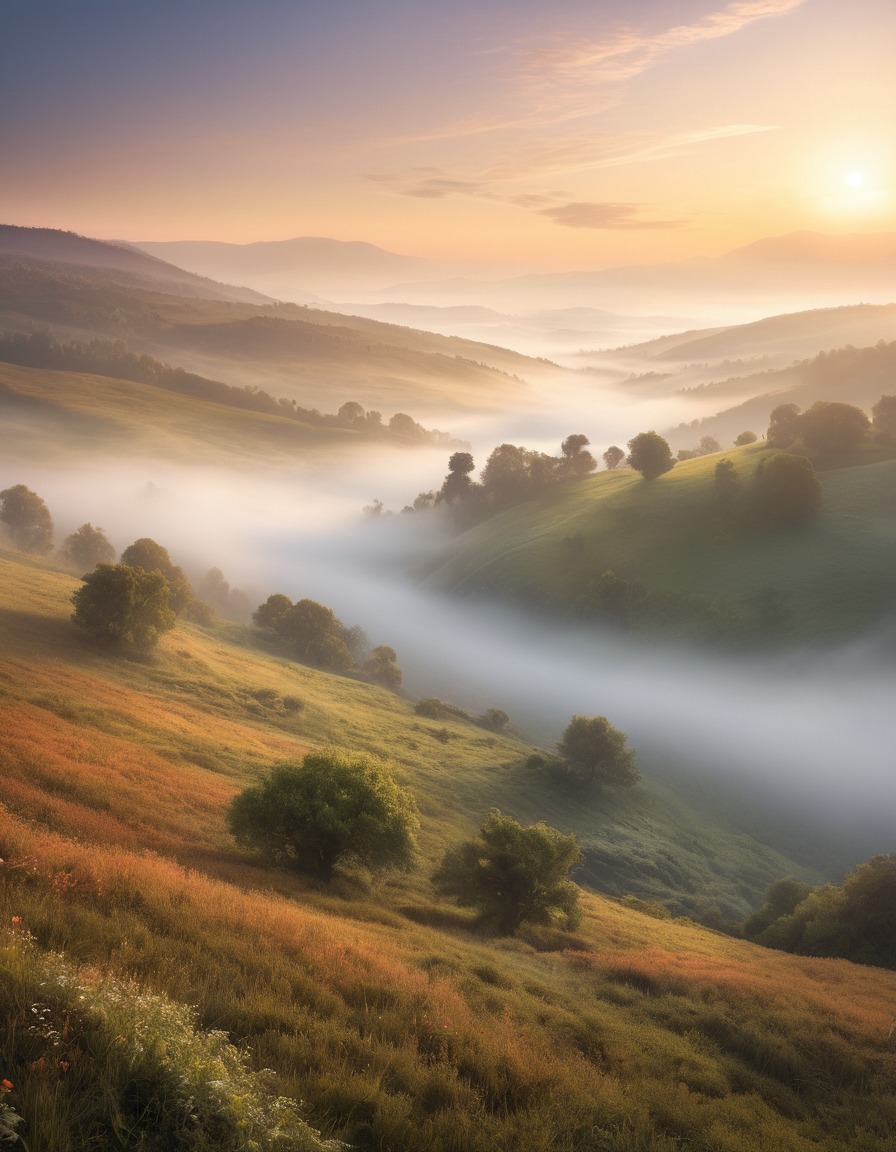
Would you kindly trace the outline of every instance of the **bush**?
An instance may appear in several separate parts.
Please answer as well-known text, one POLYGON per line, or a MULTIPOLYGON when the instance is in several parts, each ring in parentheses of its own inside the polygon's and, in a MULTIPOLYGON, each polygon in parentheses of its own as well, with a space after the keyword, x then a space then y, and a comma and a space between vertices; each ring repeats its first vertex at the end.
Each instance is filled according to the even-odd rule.
POLYGON ((672 469, 675 463, 668 442, 653 430, 636 435, 628 444, 630 466, 641 473, 645 480, 654 479, 672 469))
POLYGON ((286 762, 275 767, 265 781, 244 791, 233 800, 229 811, 229 826, 238 843, 261 851, 275 862, 330 880, 336 866, 354 861, 372 870, 410 866, 415 853, 416 807, 410 794, 396 784, 382 763, 369 756, 330 751, 308 754, 301 763, 286 762))
POLYGON ((801 456, 782 453, 762 461, 755 475, 755 504, 762 517, 772 522, 791 525, 807 519, 816 511, 821 501, 821 485, 810 460, 801 456))
POLYGON ((564 834, 542 822, 526 827, 496 810, 489 814, 477 837, 448 851, 433 878, 437 889, 462 904, 479 910, 484 923, 502 934, 512 934, 524 923, 572 928, 579 923, 578 888, 568 879, 571 869, 582 862, 582 855, 574 836, 564 834))

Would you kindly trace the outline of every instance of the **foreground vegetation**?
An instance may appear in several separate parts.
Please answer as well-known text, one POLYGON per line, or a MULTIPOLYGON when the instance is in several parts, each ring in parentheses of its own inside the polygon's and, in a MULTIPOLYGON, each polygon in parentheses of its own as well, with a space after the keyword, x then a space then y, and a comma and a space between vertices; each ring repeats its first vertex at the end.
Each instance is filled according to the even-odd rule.
MULTIPOLYGON (((895 1053, 889 1041, 896 974, 840 961, 788 956, 582 892, 577 929, 523 928, 512 938, 484 936, 470 914, 442 901, 427 879, 447 848, 472 836, 488 809, 500 806, 528 824, 542 817, 569 833, 580 806, 547 789, 523 766, 531 750, 510 737, 449 716, 432 723, 393 693, 266 656, 248 646, 240 628, 205 629, 179 621, 148 660, 114 658, 95 649, 69 619, 74 580, 33 560, 0 556, 0 684, 5 731, 0 750, 0 923, 8 929, 3 941, 3 1103, 27 1121, 18 1129, 32 1152, 139 1146, 136 1113, 149 1125, 159 1084, 188 1066, 193 1082, 178 1081, 208 1117, 217 1081, 232 1083, 221 1108, 274 1108, 277 1096, 303 1103, 276 1107, 360 1148, 446 1152, 667 1152, 684 1146, 696 1151, 885 1152, 896 1118, 895 1053), (417 799, 420 867, 380 878, 338 870, 331 883, 257 865, 231 839, 226 816, 234 795, 265 777, 272 765, 335 741, 391 761, 394 779, 417 799), (76 1109, 94 1125, 91 1144, 67 1127, 76 1109), (117 1016, 102 1016, 103 988, 122 1000, 117 1016), (107 1127, 118 1114, 132 1126, 127 1137, 107 1127), (135 1058, 142 1028, 160 1030, 135 1058), (303 700, 298 711, 279 707, 287 692, 303 700), (274 1070, 270 1084, 252 1078, 265 1066, 274 1070)), ((228 1147, 219 1128, 204 1119, 168 1147, 228 1147)), ((647 802, 637 787, 615 804, 647 802)))

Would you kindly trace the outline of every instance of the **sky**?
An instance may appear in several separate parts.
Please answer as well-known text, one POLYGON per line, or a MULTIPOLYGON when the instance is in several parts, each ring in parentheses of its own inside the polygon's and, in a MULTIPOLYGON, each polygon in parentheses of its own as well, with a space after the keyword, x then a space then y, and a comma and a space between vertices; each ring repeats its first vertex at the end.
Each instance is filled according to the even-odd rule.
POLYGON ((490 261, 524 271, 603 267, 717 254, 757 239, 803 229, 837 233, 896 231, 896 88, 892 68, 896 7, 888 0, 554 0, 259 0, 0 0, 0 222, 136 241, 203 239, 243 243, 308 235, 366 241, 397 252, 440 260, 490 261))

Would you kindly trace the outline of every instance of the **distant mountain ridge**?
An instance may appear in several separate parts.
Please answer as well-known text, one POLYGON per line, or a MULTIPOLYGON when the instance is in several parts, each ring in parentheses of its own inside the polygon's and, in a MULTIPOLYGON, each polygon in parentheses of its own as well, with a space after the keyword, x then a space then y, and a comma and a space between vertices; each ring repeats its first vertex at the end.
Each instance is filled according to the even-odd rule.
POLYGON ((180 268, 130 246, 85 237, 73 232, 46 228, 31 228, 0 224, 0 254, 51 263, 72 265, 84 268, 100 268, 129 274, 148 287, 151 281, 160 289, 182 295, 202 296, 209 299, 262 304, 271 302, 252 288, 243 288, 212 282, 206 278, 180 268))

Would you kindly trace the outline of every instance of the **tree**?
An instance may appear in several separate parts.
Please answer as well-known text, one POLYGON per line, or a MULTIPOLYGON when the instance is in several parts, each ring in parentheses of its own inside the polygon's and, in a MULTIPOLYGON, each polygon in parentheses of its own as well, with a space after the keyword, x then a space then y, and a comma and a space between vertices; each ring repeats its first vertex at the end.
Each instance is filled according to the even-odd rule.
POLYGON ((363 672, 368 679, 389 689, 396 692, 400 689, 402 680, 402 672, 397 663, 397 656, 394 649, 386 645, 374 647, 363 666, 363 672))
POLYGON ((755 432, 749 431, 745 431, 737 435, 734 441, 734 446, 745 446, 756 442, 758 438, 755 432))
POLYGON ((777 448, 787 448, 799 437, 801 429, 800 422, 800 409, 797 405, 791 403, 780 405, 773 409, 770 415, 766 438, 769 446, 777 448))
POLYGON ((448 465, 449 470, 438 495, 439 499, 451 503, 455 501, 468 499, 474 486, 470 476, 475 467, 474 458, 470 452, 455 452, 449 459, 448 465))
POLYGON ((706 455, 715 453, 720 451, 721 447, 718 440, 710 435, 706 435, 700 439, 698 453, 700 455, 706 455))
POLYGON ((613 470, 619 466, 625 458, 625 454, 623 450, 616 445, 612 445, 602 454, 607 470, 613 470))
POLYGON ((147 572, 160 572, 169 586, 171 608, 178 615, 184 611, 193 599, 193 591, 186 576, 180 567, 173 564, 167 549, 150 538, 140 538, 124 550, 120 557, 120 563, 131 567, 140 568, 147 572))
POLYGON ((870 421, 864 412, 856 406, 847 403, 819 401, 814 403, 800 418, 801 435, 806 447, 822 455, 836 455, 850 451, 860 444, 870 427, 870 421))
POLYGON ((821 501, 821 485, 811 461, 804 457, 783 452, 762 461, 755 474, 755 503, 761 515, 771 522, 792 525, 809 518, 817 509, 821 501))
POLYGON ((281 636, 289 642, 297 659, 302 662, 335 672, 346 672, 354 666, 354 660, 346 642, 346 630, 330 608, 307 598, 294 603, 281 619, 278 630, 281 636))
POLYGON ((169 586, 162 574, 120 564, 99 563, 93 571, 84 577, 82 586, 71 596, 75 609, 71 619, 99 641, 125 646, 144 653, 154 647, 163 633, 174 627, 176 617, 169 603, 169 586))
POLYGON ((82 572, 92 570, 99 563, 112 563, 115 558, 115 549, 101 529, 87 522, 66 538, 61 549, 61 555, 64 562, 71 567, 82 572))
POLYGON ((54 525, 47 506, 38 495, 21 483, 0 492, 0 521, 6 525, 10 537, 15 547, 27 553, 44 554, 52 551, 54 525))
POLYGON ((674 462, 670 447, 666 440, 653 431, 638 434, 628 442, 630 466, 639 471, 646 480, 652 480, 672 469, 674 462))
POLYGON ((733 462, 726 458, 718 462, 714 471, 714 490, 717 500, 726 508, 730 506, 736 494, 738 483, 736 470, 733 462))
POLYGON ((572 434, 563 441, 561 447, 560 474, 562 478, 566 480, 582 479, 596 469, 597 463, 593 456, 587 449, 590 443, 589 439, 583 434, 572 434))
POLYGON ((578 889, 569 878, 570 870, 582 862, 582 855, 574 836, 566 835, 542 822, 526 827, 495 809, 489 814, 476 838, 448 850, 433 878, 437 890, 466 906, 478 909, 484 922, 502 934, 512 934, 524 923, 573 927, 579 922, 578 889))
POLYGON ((564 732, 558 746, 561 757, 583 783, 611 784, 621 786, 633 786, 640 778, 633 751, 626 747, 626 735, 614 728, 604 715, 590 718, 576 715, 571 720, 564 732))
POLYGON ((239 844, 259 850, 277 863, 330 880, 337 865, 356 862, 371 870, 409 867, 415 855, 416 809, 412 796, 395 783, 385 764, 369 756, 329 750, 306 755, 301 762, 285 762, 274 767, 266 780, 243 791, 232 801, 228 815, 230 829, 239 844))
POLYGON ((896 395, 884 395, 872 406, 872 422, 874 430, 885 439, 889 440, 896 437, 896 395))
POLYGON ((292 600, 284 594, 273 594, 262 604, 256 609, 252 616, 253 621, 259 629, 279 635, 282 621, 292 606, 292 600))

